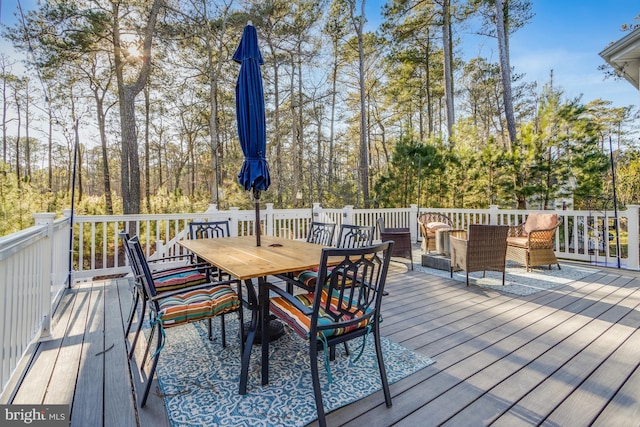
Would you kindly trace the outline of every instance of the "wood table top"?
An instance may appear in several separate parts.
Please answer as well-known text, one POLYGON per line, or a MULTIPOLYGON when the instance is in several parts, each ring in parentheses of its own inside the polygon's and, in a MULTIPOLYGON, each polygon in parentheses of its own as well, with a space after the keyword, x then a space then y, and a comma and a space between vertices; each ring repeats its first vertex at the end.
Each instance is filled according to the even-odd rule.
POLYGON ((230 274, 237 279, 244 280, 258 277, 303 270, 318 266, 323 246, 307 242, 270 236, 261 236, 261 246, 256 246, 256 236, 243 236, 237 237, 185 240, 178 243, 204 260, 230 274))

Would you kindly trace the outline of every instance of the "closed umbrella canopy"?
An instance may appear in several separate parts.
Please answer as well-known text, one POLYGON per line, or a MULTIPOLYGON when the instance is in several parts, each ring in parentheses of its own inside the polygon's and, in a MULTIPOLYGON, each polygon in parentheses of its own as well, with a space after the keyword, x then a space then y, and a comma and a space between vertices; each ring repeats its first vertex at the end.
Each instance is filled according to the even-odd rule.
POLYGON ((260 192, 266 190, 270 184, 269 170, 266 159, 266 128, 263 85, 260 67, 264 62, 258 46, 257 30, 249 23, 244 29, 242 38, 238 47, 233 56, 233 60, 241 64, 236 86, 236 111, 239 139, 245 158, 237 180, 246 190, 253 189, 254 200, 256 211, 256 227, 257 245, 260 246, 260 221, 259 206, 260 192))
POLYGON ((243 35, 239 45, 232 59, 241 65, 236 87, 236 110, 239 140, 245 157, 238 179, 240 183, 246 190, 263 191, 269 187, 270 183, 269 169, 266 160, 266 129, 263 84, 260 67, 264 62, 258 46, 257 32, 254 26, 248 24, 244 29, 243 35))

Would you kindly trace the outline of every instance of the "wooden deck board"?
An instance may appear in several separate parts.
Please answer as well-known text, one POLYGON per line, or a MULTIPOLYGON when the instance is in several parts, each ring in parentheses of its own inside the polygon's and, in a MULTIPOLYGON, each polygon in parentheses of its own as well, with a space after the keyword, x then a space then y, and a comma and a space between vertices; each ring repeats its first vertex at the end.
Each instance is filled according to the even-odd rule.
POLYGON ((77 376, 77 381, 71 411, 71 424, 79 426, 103 426, 104 373, 104 357, 105 353, 104 338, 104 323, 105 319, 104 312, 104 294, 105 281, 96 281, 90 289, 89 307, 86 320, 86 326, 81 346, 79 370, 77 376), (101 383, 103 387, 96 387, 95 382, 101 383))
POLYGON ((105 328, 104 339, 105 343, 104 364, 105 368, 104 375, 104 392, 106 397, 104 405, 104 426, 111 426, 117 425, 123 427, 136 426, 138 422, 136 416, 135 403, 131 397, 130 375, 126 355, 125 343, 123 339, 124 329, 129 311, 131 296, 128 279, 116 279, 112 286, 105 286, 105 328))
POLYGON ((26 373, 21 386, 14 397, 13 402, 17 404, 22 403, 44 403, 44 399, 47 389, 47 385, 50 381, 53 373, 70 320, 72 311, 69 307, 73 305, 76 301, 76 293, 67 292, 61 297, 60 306, 62 309, 56 312, 52 317, 52 337, 47 341, 41 342, 37 351, 32 361, 29 369, 26 373))
MULTIPOLYGON (((640 273, 602 270, 574 283, 525 297, 513 296, 422 273, 394 265, 388 281, 389 296, 384 299, 382 333, 400 344, 433 358, 437 363, 391 385, 393 408, 386 408, 381 391, 328 414, 328 425, 362 426, 421 425, 477 426, 483 424, 518 426, 539 423, 551 426, 566 425, 637 426, 640 418, 640 362, 637 356, 640 345, 640 273)), ((138 353, 130 365, 126 358, 123 331, 131 302, 128 279, 79 283, 64 295, 59 310, 53 315, 54 335, 50 341, 41 343, 13 403, 73 403, 72 425, 170 426, 162 399, 153 385, 146 408, 139 408, 132 389, 139 388, 136 363, 142 355, 138 353)))

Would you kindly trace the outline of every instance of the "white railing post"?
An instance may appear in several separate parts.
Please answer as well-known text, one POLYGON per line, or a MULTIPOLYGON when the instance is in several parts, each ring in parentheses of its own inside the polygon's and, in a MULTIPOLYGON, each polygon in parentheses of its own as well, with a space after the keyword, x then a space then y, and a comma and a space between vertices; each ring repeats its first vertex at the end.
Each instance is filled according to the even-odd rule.
POLYGON ((321 204, 317 202, 314 202, 312 206, 312 221, 316 221, 317 218, 319 218, 322 208, 321 209, 321 204))
POLYGON ((499 223, 499 206, 497 205, 490 205, 489 208, 489 224, 492 225, 498 225, 499 223))
POLYGON ((345 224, 353 224, 353 205, 346 205, 343 209, 343 219, 342 223, 345 224))
POLYGON ((205 213, 213 213, 218 212, 217 204, 213 203, 214 204, 209 204, 209 206, 205 213))
POLYGON ((37 267, 41 269, 40 280, 40 295, 39 302, 42 321, 40 329, 40 333, 39 340, 50 338, 51 334, 50 328, 51 324, 51 293, 53 269, 53 226, 55 215, 54 213, 37 213, 33 215, 36 225, 47 226, 46 238, 42 242, 42 259, 40 265, 37 267))
POLYGON ((275 236, 274 229, 274 222, 275 224, 274 215, 274 204, 272 203, 266 203, 265 222, 266 223, 265 230, 265 234, 269 236, 275 236))
MULTIPOLYGON (((416 204, 410 204, 409 217, 409 222, 408 226, 410 230, 411 236, 411 241, 417 242, 419 233, 419 225, 417 219, 419 214, 418 205, 416 204), (411 225, 415 225, 415 227, 411 225)), ((395 226, 398 227, 398 225, 395 226)))
POLYGON ((627 205, 627 209, 625 213, 627 217, 628 233, 628 245, 627 264, 627 268, 634 270, 640 270, 639 241, 639 215, 640 205, 633 205, 627 205))
POLYGON ((230 207, 229 209, 230 231, 231 236, 238 236, 238 231, 239 211, 240 211, 239 207, 230 207))

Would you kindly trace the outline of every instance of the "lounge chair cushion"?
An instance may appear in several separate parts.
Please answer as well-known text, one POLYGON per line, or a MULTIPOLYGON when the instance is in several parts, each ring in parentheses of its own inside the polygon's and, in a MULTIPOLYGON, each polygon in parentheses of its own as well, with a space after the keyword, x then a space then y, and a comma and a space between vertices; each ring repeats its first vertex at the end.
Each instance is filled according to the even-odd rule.
POLYGON ((443 229, 449 229, 453 228, 449 225, 445 223, 441 222, 430 222, 426 224, 426 231, 429 236, 434 237, 435 235, 436 230, 443 229))
POLYGON ((528 248, 528 243, 529 241, 527 236, 523 237, 507 237, 507 245, 523 248, 528 248))
POLYGON ((558 222, 558 218, 557 214, 532 213, 527 216, 524 226, 524 236, 528 235, 531 231, 540 230, 546 230, 555 227, 558 222))
MULTIPOLYGON (((284 297, 276 297, 270 299, 270 310, 278 315, 279 318, 283 320, 297 333, 304 338, 309 340, 309 336, 311 321, 311 317, 302 312, 284 297)), ((330 329, 318 332, 326 337, 340 335, 365 326, 370 322, 368 317, 357 324, 344 328, 330 329)), ((314 302, 314 293, 296 295, 296 297, 304 306, 311 308, 314 302)), ((318 322, 321 325, 329 325, 334 322, 331 317, 321 308, 319 313, 320 315, 318 322)), ((347 320, 355 315, 359 316, 362 314, 355 306, 352 314, 343 316, 342 320, 347 320)), ((334 310, 339 303, 337 293, 335 291, 332 299, 330 305, 334 310)), ((321 294, 321 307, 325 305, 328 297, 327 291, 323 290, 321 294)))
POLYGON ((183 323, 196 321, 222 314, 235 311, 239 308, 240 303, 236 292, 228 285, 221 285, 210 288, 200 289, 186 292, 167 297, 162 299, 159 304, 160 308, 158 316, 165 328, 178 325, 183 323))

